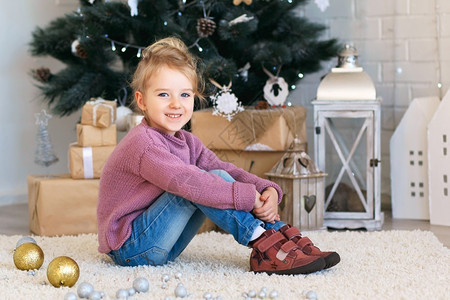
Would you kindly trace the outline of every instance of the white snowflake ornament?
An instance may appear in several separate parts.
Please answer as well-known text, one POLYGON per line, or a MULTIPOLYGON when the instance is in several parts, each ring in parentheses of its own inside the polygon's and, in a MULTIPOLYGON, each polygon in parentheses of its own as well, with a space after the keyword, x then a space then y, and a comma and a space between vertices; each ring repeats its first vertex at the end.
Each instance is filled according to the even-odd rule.
POLYGON ((217 93, 210 97, 213 104, 213 115, 218 115, 224 117, 226 117, 228 121, 231 121, 232 117, 238 113, 244 110, 243 106, 236 96, 231 91, 231 81, 228 87, 224 86, 220 87, 220 85, 214 81, 210 80, 214 85, 219 86, 221 90, 217 92, 217 93))

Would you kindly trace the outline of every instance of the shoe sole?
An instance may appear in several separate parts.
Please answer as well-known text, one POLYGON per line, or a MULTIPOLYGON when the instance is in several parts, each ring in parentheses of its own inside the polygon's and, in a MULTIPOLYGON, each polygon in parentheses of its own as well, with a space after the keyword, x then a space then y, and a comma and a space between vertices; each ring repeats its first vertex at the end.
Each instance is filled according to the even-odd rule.
POLYGON ((326 269, 330 268, 334 266, 340 262, 340 257, 338 253, 334 252, 328 255, 329 256, 324 257, 325 262, 325 266, 324 269, 326 269))
POLYGON ((278 275, 288 275, 303 274, 307 274, 319 271, 324 269, 326 265, 325 261, 322 257, 308 264, 300 267, 284 270, 279 270, 271 271, 273 270, 268 270, 252 271, 255 273, 265 273, 269 275, 275 274, 278 275))

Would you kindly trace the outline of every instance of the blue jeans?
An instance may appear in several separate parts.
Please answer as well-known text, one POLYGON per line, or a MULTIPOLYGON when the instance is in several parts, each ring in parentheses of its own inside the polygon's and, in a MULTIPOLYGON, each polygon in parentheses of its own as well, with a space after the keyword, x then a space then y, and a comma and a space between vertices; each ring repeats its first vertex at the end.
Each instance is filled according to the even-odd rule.
MULTIPOLYGON (((107 253, 116 264, 124 266, 151 265, 162 265, 178 257, 197 233, 207 216, 213 222, 221 228, 232 235, 237 242, 247 246, 254 231, 259 225, 264 228, 277 230, 285 224, 278 220, 273 224, 262 221, 249 212, 230 209, 220 209, 206 206, 195 203, 176 195, 165 192, 142 214, 133 221, 131 235, 121 248, 107 253)), ((228 182, 236 181, 228 173, 222 170, 213 170, 209 172, 219 175, 228 182)))

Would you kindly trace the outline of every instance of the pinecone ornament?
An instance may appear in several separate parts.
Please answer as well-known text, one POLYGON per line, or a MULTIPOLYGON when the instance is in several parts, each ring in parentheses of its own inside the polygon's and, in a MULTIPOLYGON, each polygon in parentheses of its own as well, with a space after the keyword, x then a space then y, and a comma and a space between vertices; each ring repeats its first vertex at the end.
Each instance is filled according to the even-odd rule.
POLYGON ((37 80, 44 83, 48 81, 51 75, 50 69, 48 68, 43 67, 33 70, 33 77, 37 80))
POLYGON ((212 35, 214 32, 216 27, 216 23, 212 20, 207 18, 201 18, 197 20, 197 31, 199 36, 203 38, 212 35))
POLYGON ((76 56, 81 57, 79 58, 86 59, 88 56, 88 54, 81 44, 77 44, 79 45, 76 45, 75 50, 76 48, 76 53, 75 51, 76 56))

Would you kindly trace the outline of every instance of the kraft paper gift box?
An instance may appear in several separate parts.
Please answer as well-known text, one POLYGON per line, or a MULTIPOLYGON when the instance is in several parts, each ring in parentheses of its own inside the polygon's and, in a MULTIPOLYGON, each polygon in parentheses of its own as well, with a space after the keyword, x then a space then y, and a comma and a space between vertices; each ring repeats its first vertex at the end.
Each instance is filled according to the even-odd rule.
POLYGON ((42 236, 73 235, 85 233, 97 233, 97 221, 96 210, 98 198, 99 179, 81 180, 71 179, 69 174, 64 175, 42 176, 28 176, 28 196, 29 226, 31 231, 36 234, 42 236))
POLYGON ((86 125, 90 125, 98 127, 105 128, 110 126, 115 123, 116 117, 116 113, 117 105, 116 101, 111 101, 105 100, 100 98, 100 99, 88 101, 86 103, 82 108, 81 124, 86 125))
POLYGON ((292 106, 284 108, 270 108, 266 110, 259 110, 252 108, 248 108, 234 116, 231 122, 220 116, 212 116, 212 109, 207 109, 194 112, 191 121, 191 130, 209 149, 236 150, 282 151, 288 149, 296 135, 302 144, 307 142, 306 125, 306 109, 302 106, 292 106))
POLYGON ((116 123, 106 128, 102 128, 90 125, 77 124, 77 139, 78 145, 86 147, 87 146, 111 146, 117 144, 117 134, 116 123))
POLYGON ((71 144, 69 148, 69 167, 72 178, 77 179, 81 179, 100 178, 101 173, 106 162, 108 158, 113 151, 115 146, 84 147, 75 144, 71 144))
POLYGON ((281 158, 285 153, 285 151, 245 151, 225 150, 221 150, 213 149, 213 151, 222 161, 229 162, 233 164, 238 167, 243 169, 262 178, 267 178, 265 173, 269 172, 272 168, 281 158))

